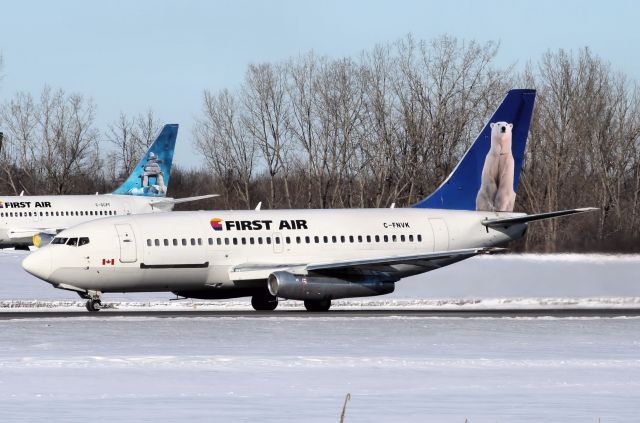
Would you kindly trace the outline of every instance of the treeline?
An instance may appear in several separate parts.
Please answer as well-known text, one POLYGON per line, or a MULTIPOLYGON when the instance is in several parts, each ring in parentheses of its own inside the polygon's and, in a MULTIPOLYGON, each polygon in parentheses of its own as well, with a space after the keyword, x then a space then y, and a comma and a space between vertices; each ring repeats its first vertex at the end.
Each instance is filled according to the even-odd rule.
MULTIPOLYGON (((408 37, 396 42, 375 47, 356 58, 331 59, 310 54, 283 62, 250 65, 241 87, 213 92, 205 89, 201 113, 191 133, 194 147, 205 163, 203 169, 191 169, 185 163, 171 175, 170 195, 182 196, 216 192, 222 196, 209 202, 188 205, 194 208, 247 209, 262 201, 264 208, 312 208, 409 206, 433 191, 449 174, 508 90, 515 87, 538 89, 538 94, 516 206, 517 211, 535 212, 596 205, 602 212, 536 224, 517 248, 529 251, 638 251, 640 226, 640 98, 637 84, 586 49, 573 54, 562 50, 549 52, 520 71, 494 63, 499 44, 462 41, 448 36, 421 42, 408 37)), ((81 193, 111 190, 130 170, 162 125, 150 111, 135 117, 121 116, 100 133, 95 127, 95 106, 86 97, 45 88, 37 101, 28 94, 18 93, 1 107, 0 125, 6 136, 0 159, 0 187, 3 193, 81 193)), ((183 143, 188 134, 183 126, 180 135, 183 143)))

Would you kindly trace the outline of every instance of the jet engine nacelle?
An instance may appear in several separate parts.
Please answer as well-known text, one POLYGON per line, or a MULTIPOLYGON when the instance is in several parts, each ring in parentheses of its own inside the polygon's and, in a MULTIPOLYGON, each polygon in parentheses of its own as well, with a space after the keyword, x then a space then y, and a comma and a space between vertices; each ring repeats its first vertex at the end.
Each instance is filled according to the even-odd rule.
POLYGON ((372 296, 388 294, 393 292, 395 288, 395 280, 382 280, 369 277, 356 280, 348 280, 330 277, 320 276, 298 275, 283 271, 277 271, 268 276, 268 290, 274 296, 287 299, 300 300, 327 300, 343 298, 372 296))
POLYGON ((37 248, 40 248, 51 243, 54 237, 55 236, 50 234, 44 233, 39 233, 34 235, 33 234, 32 241, 33 245, 37 248))

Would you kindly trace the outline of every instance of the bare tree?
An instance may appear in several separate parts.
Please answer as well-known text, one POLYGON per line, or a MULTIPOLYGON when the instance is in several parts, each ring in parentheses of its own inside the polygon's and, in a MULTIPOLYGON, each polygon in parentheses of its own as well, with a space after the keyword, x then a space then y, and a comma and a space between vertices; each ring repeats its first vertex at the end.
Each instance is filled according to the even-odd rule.
MULTIPOLYGON (((286 169, 284 162, 286 151, 291 146, 287 137, 287 126, 289 110, 286 97, 286 73, 282 67, 269 64, 250 65, 246 76, 242 96, 245 113, 243 117, 244 124, 256 141, 270 179, 270 191, 269 206, 273 208, 276 204, 276 177, 286 169)), ((292 207, 287 175, 283 174, 285 206, 292 207)))
POLYGON ((203 97, 203 109, 204 117, 198 120, 194 129, 195 146, 198 152, 202 154, 208 166, 212 168, 216 179, 220 182, 219 186, 224 192, 224 197, 227 208, 232 206, 231 195, 239 195, 245 207, 252 208, 250 191, 255 161, 256 143, 254 139, 249 137, 243 122, 237 101, 228 90, 224 90, 216 96, 205 90, 203 97))

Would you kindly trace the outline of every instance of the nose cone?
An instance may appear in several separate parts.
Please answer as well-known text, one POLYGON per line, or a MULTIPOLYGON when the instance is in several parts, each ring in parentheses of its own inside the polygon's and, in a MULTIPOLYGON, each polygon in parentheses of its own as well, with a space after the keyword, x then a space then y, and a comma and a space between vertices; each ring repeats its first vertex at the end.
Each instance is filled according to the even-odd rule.
POLYGON ((44 248, 33 252, 23 260, 22 267, 29 273, 43 280, 47 281, 51 274, 52 270, 52 260, 50 248, 44 248))

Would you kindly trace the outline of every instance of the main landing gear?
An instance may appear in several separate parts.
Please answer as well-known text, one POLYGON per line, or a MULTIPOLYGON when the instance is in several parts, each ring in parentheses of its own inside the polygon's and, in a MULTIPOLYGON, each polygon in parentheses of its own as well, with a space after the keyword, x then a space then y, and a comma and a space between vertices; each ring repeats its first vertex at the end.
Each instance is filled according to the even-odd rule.
POLYGON ((304 305, 307 311, 312 312, 323 312, 328 311, 331 306, 331 299, 325 300, 305 300, 304 305))
POLYGON ((268 294, 256 295, 252 296, 251 303, 253 308, 257 311, 271 311, 275 310, 278 304, 277 298, 268 294))

